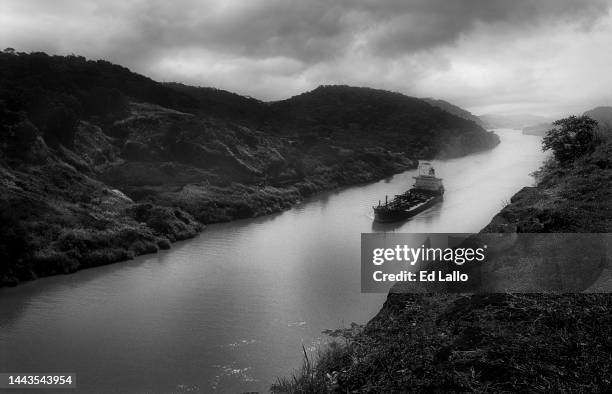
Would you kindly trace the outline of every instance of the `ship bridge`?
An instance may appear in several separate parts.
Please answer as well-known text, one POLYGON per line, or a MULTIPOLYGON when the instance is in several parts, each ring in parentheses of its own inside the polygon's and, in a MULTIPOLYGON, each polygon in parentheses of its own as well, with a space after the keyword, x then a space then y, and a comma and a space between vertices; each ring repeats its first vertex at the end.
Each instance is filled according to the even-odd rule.
POLYGON ((436 177, 435 170, 431 164, 427 162, 423 162, 419 164, 419 176, 413 177, 415 180, 414 188, 416 189, 428 191, 433 192, 438 192, 443 193, 444 187, 443 189, 442 179, 436 177))

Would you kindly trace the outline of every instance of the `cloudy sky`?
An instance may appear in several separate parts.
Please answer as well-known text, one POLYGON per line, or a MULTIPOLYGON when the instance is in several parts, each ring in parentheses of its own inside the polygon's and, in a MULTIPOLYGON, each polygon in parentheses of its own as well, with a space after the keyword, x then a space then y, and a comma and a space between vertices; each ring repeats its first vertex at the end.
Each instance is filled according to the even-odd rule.
POLYGON ((505 113, 529 112, 553 116, 581 111, 597 105, 612 105, 612 0, 222 0, 0 0, 0 46, 26 52, 39 50, 56 54, 76 53, 94 59, 103 58, 123 65, 157 80, 218 87, 265 100, 283 99, 323 84, 344 84, 382 88, 420 97, 443 98, 479 114, 490 112, 505 113))

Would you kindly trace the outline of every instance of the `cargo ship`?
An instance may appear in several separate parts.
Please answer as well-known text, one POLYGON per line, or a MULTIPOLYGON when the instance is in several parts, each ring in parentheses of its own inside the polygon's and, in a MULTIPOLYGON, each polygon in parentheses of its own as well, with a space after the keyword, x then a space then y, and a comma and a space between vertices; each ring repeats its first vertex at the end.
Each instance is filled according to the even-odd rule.
POLYGON ((404 193, 396 196, 389 202, 387 196, 385 196, 385 204, 379 201, 378 206, 374 206, 374 220, 378 222, 393 222, 410 218, 442 201, 444 192, 443 182, 441 178, 436 177, 435 170, 431 164, 425 162, 419 164, 419 176, 413 177, 415 180, 413 187, 404 193))

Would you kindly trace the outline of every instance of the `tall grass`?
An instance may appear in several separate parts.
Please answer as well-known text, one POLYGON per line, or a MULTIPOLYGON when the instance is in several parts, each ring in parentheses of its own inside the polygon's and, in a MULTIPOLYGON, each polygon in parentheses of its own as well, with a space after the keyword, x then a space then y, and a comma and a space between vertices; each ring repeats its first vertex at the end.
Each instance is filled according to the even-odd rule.
POLYGON ((278 377, 276 383, 271 386, 271 392, 275 394, 294 393, 331 393, 338 387, 337 383, 338 369, 344 364, 349 352, 347 344, 335 342, 331 342, 324 349, 318 348, 315 356, 309 356, 304 346, 302 344, 303 356, 303 361, 301 367, 296 370, 288 377, 278 377))

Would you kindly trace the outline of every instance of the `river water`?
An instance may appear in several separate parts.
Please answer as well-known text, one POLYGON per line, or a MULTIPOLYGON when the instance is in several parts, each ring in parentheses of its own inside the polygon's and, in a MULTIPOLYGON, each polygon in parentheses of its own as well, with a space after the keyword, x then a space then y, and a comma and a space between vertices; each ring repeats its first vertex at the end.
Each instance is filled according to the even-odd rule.
POLYGON ((516 191, 534 182, 529 174, 539 167, 544 157, 538 137, 521 135, 520 131, 496 130, 503 142, 493 150, 457 159, 433 162, 438 175, 445 179, 445 202, 400 225, 373 228, 371 207, 385 196, 404 192, 412 184, 413 170, 376 183, 348 188, 319 195, 288 211, 271 216, 210 226, 197 238, 173 245, 171 250, 140 257, 132 261, 82 271, 72 275, 47 278, 8 289, 0 289, 0 372, 77 372, 78 392, 220 392, 267 391, 275 376, 286 375, 302 363, 302 344, 311 351, 326 340, 322 330, 349 326, 351 322, 364 323, 377 313, 385 299, 385 294, 360 294, 360 233, 378 231, 417 232, 476 232, 489 222, 516 191))

